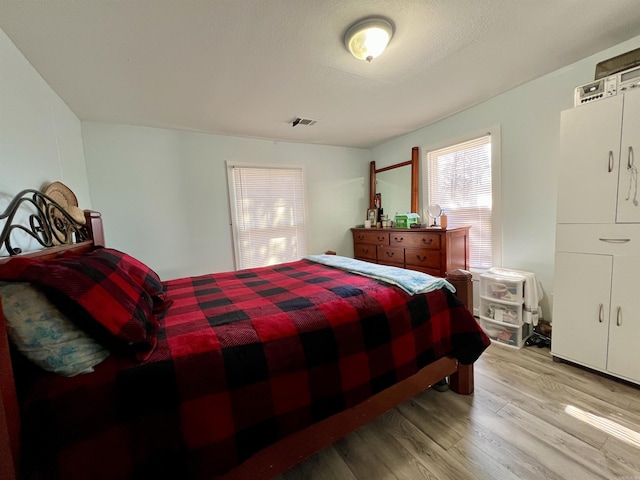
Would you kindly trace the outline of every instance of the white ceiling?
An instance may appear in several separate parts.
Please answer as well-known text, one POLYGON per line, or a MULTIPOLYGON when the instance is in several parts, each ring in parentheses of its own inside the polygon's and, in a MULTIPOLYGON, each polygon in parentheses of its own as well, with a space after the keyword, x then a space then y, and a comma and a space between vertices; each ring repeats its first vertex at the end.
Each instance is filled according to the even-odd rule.
POLYGON ((0 26, 50 85, 81 120, 122 123, 287 141, 369 148, 470 107, 496 95, 640 34, 640 2, 636 0, 128 0, 0 0, 0 26), (346 50, 341 39, 350 24, 368 15, 381 15, 393 20, 396 32, 386 52, 370 64, 354 59, 346 50), (319 121, 314 126, 291 126, 291 121, 298 116, 319 121))

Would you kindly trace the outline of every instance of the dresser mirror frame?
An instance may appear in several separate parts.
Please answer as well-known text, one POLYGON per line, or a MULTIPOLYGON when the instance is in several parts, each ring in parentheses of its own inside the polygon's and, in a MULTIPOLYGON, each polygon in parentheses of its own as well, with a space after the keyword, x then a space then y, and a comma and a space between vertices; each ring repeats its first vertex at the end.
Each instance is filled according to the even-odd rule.
POLYGON ((370 161, 370 201, 369 208, 371 209, 375 208, 376 182, 376 174, 386 171, 402 167, 409 166, 411 167, 411 208, 409 213, 418 213, 419 195, 419 189, 418 185, 419 179, 419 147, 412 147, 411 160, 378 169, 376 169, 375 161, 370 161))

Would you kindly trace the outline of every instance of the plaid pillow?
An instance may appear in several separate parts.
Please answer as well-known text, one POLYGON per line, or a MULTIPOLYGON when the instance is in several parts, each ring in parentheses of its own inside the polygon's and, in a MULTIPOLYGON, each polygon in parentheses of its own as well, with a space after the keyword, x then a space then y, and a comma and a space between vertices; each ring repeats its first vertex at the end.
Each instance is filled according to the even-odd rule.
POLYGON ((117 265, 90 255, 81 255, 60 258, 47 261, 29 258, 16 257, 0 267, 0 280, 13 280, 28 281, 40 287, 57 307, 75 323, 99 341, 115 349, 122 349, 134 353, 138 359, 143 360, 147 358, 156 346, 157 318, 152 312, 153 302, 149 294, 117 265))
POLYGON ((109 248, 98 248, 83 255, 102 259, 107 262, 120 269, 128 275, 150 295, 153 301, 153 312, 157 314, 164 313, 174 301, 168 299, 163 285, 157 273, 139 260, 123 252, 109 248))

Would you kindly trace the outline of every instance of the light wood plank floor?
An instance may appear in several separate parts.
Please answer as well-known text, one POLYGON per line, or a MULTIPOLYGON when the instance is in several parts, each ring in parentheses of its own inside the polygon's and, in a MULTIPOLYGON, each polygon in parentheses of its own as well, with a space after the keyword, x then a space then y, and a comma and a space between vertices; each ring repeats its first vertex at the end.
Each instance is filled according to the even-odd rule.
POLYGON ((315 480, 514 479, 603 479, 640 480, 640 388, 564 363, 553 363, 548 348, 528 347, 518 350, 491 345, 475 365, 475 394, 463 397, 450 391, 441 393, 430 389, 385 414, 280 476, 278 480, 311 479, 315 480))

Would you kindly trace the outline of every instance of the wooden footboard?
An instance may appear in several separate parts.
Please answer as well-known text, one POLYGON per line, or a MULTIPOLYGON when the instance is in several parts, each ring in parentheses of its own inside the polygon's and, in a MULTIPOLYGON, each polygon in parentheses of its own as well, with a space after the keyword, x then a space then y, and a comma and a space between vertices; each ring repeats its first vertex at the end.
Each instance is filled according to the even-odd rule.
POLYGON ((445 357, 429 365, 407 379, 371 397, 362 403, 343 412, 339 413, 286 437, 258 452, 242 464, 221 478, 223 480, 244 480, 250 478, 254 480, 269 479, 291 468, 313 454, 334 443, 356 429, 368 423, 385 412, 410 399, 445 377, 449 376, 451 390, 461 394, 471 394, 473 390, 473 365, 461 365, 453 357, 445 357))

